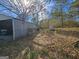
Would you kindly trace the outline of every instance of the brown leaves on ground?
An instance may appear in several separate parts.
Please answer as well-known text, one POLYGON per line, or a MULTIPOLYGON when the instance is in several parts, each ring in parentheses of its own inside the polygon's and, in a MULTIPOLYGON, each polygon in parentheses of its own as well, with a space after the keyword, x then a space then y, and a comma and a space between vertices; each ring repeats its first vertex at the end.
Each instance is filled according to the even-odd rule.
POLYGON ((77 41, 79 41, 79 39, 71 36, 67 36, 56 34, 50 34, 49 32, 47 33, 40 33, 34 38, 33 42, 33 46, 35 50, 42 50, 47 49, 48 51, 48 55, 49 53, 50 58, 59 59, 66 59, 64 58, 69 59, 73 59, 71 58, 75 59, 79 59, 79 53, 78 49, 74 48, 74 44, 73 43, 77 41))

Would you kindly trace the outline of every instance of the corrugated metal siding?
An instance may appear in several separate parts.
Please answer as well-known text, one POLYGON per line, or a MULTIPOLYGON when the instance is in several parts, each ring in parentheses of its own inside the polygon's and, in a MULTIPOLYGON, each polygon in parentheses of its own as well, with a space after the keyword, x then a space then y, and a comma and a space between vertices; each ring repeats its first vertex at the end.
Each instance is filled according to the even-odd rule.
POLYGON ((22 21, 8 16, 2 15, 0 15, 0 20, 4 20, 11 19, 12 21, 13 33, 13 39, 15 39, 26 35, 30 32, 33 30, 34 30, 35 26, 34 24, 27 22, 22 21), (29 31, 30 29, 31 31, 29 31))
POLYGON ((15 34, 14 33, 15 37, 16 38, 21 37, 25 35, 26 35, 27 31, 27 27, 25 22, 17 20, 13 20, 14 24, 14 28, 15 34))

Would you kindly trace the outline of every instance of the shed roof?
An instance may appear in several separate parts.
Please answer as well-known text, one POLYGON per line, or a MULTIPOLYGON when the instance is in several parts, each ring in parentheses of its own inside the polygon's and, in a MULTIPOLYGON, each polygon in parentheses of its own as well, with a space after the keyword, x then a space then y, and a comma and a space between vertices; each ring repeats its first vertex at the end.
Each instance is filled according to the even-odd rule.
POLYGON ((12 19, 12 17, 1 14, 0 15, 0 20, 3 20, 12 19))

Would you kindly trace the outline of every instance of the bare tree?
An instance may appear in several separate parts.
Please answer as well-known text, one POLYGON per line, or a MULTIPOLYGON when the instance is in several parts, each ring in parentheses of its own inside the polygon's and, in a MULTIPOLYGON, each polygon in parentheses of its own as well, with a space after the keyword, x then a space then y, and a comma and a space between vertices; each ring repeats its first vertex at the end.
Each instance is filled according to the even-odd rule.
POLYGON ((37 23, 38 21, 39 13, 46 10, 45 8, 46 4, 48 1, 49 0, 0 0, 0 5, 1 5, 8 9, 8 10, 13 12, 14 13, 18 15, 17 19, 18 18, 22 20, 26 20, 27 16, 29 16, 29 15, 33 17, 33 21, 34 19, 37 23))

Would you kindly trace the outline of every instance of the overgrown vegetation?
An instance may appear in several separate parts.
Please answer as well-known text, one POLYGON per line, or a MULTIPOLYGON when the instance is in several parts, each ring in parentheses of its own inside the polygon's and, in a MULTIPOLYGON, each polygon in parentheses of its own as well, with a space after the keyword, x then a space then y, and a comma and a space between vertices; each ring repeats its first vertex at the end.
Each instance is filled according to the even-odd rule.
POLYGON ((47 30, 37 35, 37 37, 33 41, 34 42, 34 49, 35 49, 35 51, 42 52, 38 54, 40 55, 40 58, 37 59, 40 59, 40 58, 45 59, 46 57, 47 59, 78 59, 79 58, 79 51, 78 50, 79 50, 79 48, 78 48, 78 43, 75 42, 79 41, 78 39, 70 36, 62 36, 57 34, 53 34, 53 32, 52 31, 47 30), (75 46, 77 46, 75 47, 75 46), (77 47, 77 48, 76 47, 77 47))
MULTIPOLYGON (((61 28, 62 26, 61 27, 61 22, 58 22, 60 21, 55 19, 52 19, 48 20, 47 21, 45 20, 41 21, 40 27, 41 26, 43 28, 49 28, 47 27, 51 25, 57 28, 61 28)), ((79 21, 71 20, 65 20, 63 23, 63 28, 70 28, 75 27, 79 27, 79 21)))

